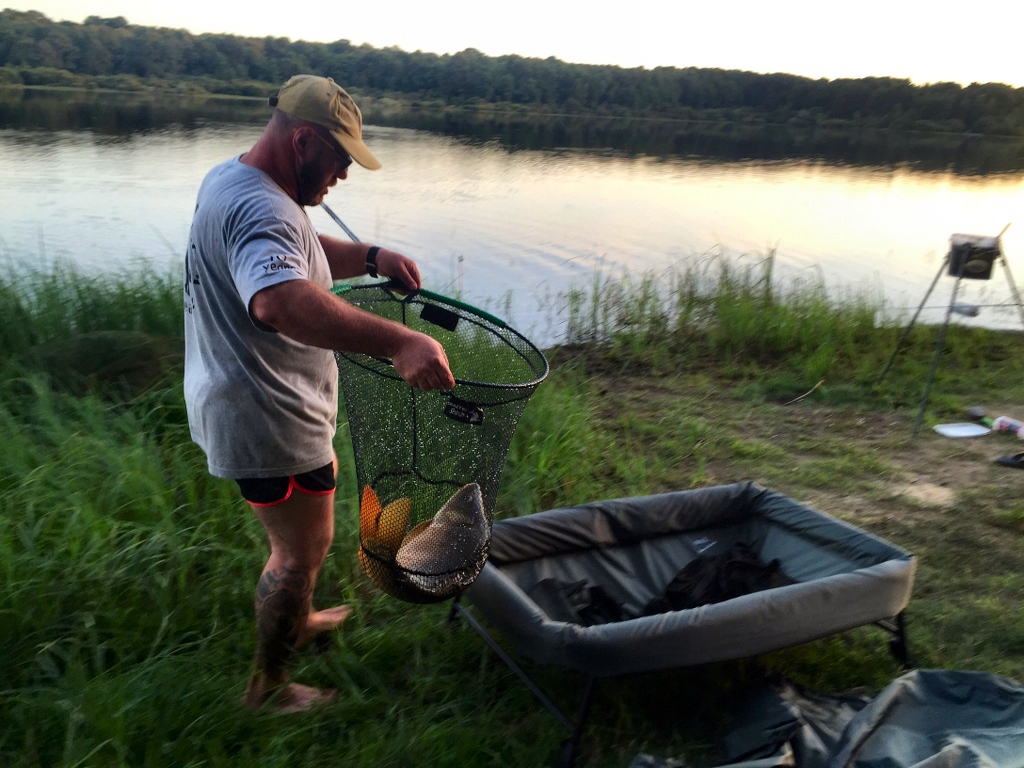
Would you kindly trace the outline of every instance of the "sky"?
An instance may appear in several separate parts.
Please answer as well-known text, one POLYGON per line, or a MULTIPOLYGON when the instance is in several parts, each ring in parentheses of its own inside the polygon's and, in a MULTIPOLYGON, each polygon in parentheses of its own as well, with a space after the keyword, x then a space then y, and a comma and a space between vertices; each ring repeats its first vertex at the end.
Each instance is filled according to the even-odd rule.
POLYGON ((0 6, 41 12, 54 19, 80 22, 90 15, 126 17, 131 23, 253 36, 269 35, 314 41, 346 40, 375 46, 449 53, 473 47, 489 55, 554 56, 568 62, 638 66, 715 67, 763 72, 786 72, 813 77, 896 76, 917 82, 1002 82, 1024 87, 1024 57, 1019 52, 1019 38, 1024 25, 1024 3, 981 0, 966 4, 939 0, 865 0, 855 3, 844 0, 708 1, 703 2, 642 0, 614 3, 603 0, 515 0, 496 3, 481 0, 366 0, 362 2, 311 0, 292 4, 230 0, 0 0, 0 6))

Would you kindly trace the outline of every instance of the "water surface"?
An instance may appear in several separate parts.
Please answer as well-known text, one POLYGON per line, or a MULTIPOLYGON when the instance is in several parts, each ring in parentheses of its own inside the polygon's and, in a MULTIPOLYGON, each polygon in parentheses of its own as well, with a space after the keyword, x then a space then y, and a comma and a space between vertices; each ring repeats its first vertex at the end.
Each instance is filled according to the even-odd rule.
MULTIPOLYGON (((894 307, 916 307, 944 256, 950 233, 996 234, 1024 208, 1024 174, 967 174, 899 166, 852 166, 817 160, 722 160, 597 149, 524 148, 406 128, 368 126, 366 139, 385 167, 376 173, 357 168, 329 194, 328 202, 362 239, 400 250, 419 260, 427 287, 499 310, 525 329, 550 336, 552 319, 542 310, 570 285, 588 282, 595 273, 634 274, 688 264, 708 253, 749 264, 775 249, 778 279, 823 279, 832 291, 867 290, 883 293, 894 307)), ((143 262, 162 269, 180 262, 199 183, 211 166, 245 151, 259 135, 266 107, 249 104, 242 112, 243 123, 226 122, 231 109, 212 115, 197 108, 184 119, 143 110, 151 120, 140 130, 129 126, 138 119, 137 104, 103 128, 86 112, 71 130, 56 130, 46 110, 0 130, 0 252, 21 264, 69 261, 95 273, 143 262)), ((990 282, 967 282, 961 300, 983 304, 1004 303, 1008 294, 1002 273, 990 282)), ((1016 275, 1024 281, 1024 221, 1007 232, 1003 242, 1016 275)), ((984 308, 976 323, 1012 327, 1020 320, 1006 309, 984 308)), ((309 213, 323 232, 342 234, 320 210, 309 213)), ((929 306, 942 306, 953 280, 943 279, 929 306)))

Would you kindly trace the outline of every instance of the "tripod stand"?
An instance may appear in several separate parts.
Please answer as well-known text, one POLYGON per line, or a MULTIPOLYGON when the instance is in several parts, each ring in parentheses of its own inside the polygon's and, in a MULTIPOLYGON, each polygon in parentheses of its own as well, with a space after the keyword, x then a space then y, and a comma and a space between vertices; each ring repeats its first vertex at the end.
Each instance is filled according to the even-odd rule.
POLYGON ((1005 229, 995 238, 981 238, 970 236, 954 235, 951 239, 951 247, 915 313, 900 338, 893 352, 875 385, 880 386, 886 377, 944 271, 949 267, 949 274, 956 278, 939 336, 927 378, 924 393, 913 426, 912 434, 916 435, 920 428, 943 347, 961 283, 962 279, 990 279, 992 263, 998 260, 1003 267, 1012 296, 1024 326, 1024 306, 1001 245, 1001 237, 1005 229), (985 242, 994 239, 994 248, 985 242))

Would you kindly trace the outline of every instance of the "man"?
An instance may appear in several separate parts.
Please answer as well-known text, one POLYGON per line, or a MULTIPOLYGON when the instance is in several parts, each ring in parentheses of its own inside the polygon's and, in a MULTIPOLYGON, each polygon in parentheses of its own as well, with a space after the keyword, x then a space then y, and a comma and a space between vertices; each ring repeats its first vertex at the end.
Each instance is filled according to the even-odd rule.
POLYGON ((249 152, 213 168, 201 185, 188 245, 185 286, 185 394, 192 437, 205 450, 212 475, 234 479, 268 534, 271 552, 256 589, 257 644, 255 670, 242 701, 248 706, 297 712, 334 699, 335 693, 287 681, 287 668, 294 653, 317 634, 337 628, 351 612, 346 605, 316 612, 311 605, 314 584, 332 541, 336 459, 332 447, 337 408, 337 369, 332 350, 347 350, 391 359, 398 375, 422 390, 453 388, 454 381, 442 346, 427 336, 357 309, 329 293, 333 280, 369 273, 397 279, 411 289, 421 288, 416 263, 397 252, 316 234, 303 207, 319 204, 354 161, 372 171, 381 167, 361 138, 361 113, 347 93, 330 79, 301 74, 290 79, 270 102, 277 107, 262 136, 249 152))

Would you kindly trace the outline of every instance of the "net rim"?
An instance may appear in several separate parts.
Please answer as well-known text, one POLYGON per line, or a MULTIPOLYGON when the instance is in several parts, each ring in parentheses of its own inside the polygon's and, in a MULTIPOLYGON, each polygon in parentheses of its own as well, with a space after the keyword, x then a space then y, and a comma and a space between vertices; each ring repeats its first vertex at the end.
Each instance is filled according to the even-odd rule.
MULTIPOLYGON (((340 297, 361 290, 383 290, 396 301, 409 304, 418 303, 426 306, 425 300, 415 301, 419 296, 469 312, 518 338, 537 356, 542 364, 542 370, 534 380, 508 384, 493 382, 485 382, 455 377, 456 386, 460 385, 500 390, 531 390, 544 381, 550 371, 550 364, 542 351, 524 335, 501 320, 480 309, 461 301, 429 291, 423 290, 408 293, 404 299, 398 298, 391 288, 394 284, 390 281, 355 286, 346 284, 333 288, 331 292, 340 297)), ((395 371, 391 359, 340 350, 335 350, 336 354, 350 362, 369 371, 393 380, 403 381, 395 371), (367 364, 366 360, 373 360, 385 366, 384 370, 367 364)), ((535 372, 536 368, 528 358, 512 348, 535 372)), ((487 330, 491 330, 488 326, 470 318, 464 318, 487 330)))
POLYGON ((489 552, 489 541, 481 549, 477 557, 470 565, 435 573, 420 571, 399 566, 394 562, 385 559, 371 550, 364 547, 362 549, 364 556, 376 562, 384 571, 399 575, 405 575, 422 578, 445 579, 461 576, 471 571, 479 572, 488 558, 489 552))

